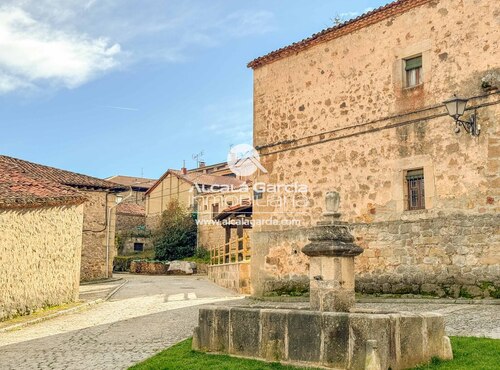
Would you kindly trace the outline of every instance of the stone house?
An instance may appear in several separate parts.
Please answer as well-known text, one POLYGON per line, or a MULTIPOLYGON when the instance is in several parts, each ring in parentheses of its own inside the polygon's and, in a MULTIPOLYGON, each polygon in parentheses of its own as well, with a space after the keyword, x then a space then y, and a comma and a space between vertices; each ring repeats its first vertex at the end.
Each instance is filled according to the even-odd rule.
POLYGON ((50 180, 32 176, 8 157, 0 156, 0 321, 21 314, 26 314, 44 307, 74 301, 78 298, 80 273, 84 195, 78 191, 50 180))
POLYGON ((306 185, 302 191, 269 191, 253 204, 253 221, 265 220, 271 213, 278 224, 254 225, 252 240, 251 280, 254 294, 261 295, 277 290, 298 289, 307 285, 308 259, 300 250, 307 242, 310 229, 319 219, 324 209, 324 195, 331 190, 340 192, 342 219, 351 223, 353 233, 365 252, 356 260, 357 290, 361 292, 410 293, 461 296, 500 296, 500 243, 499 224, 500 150, 498 77, 500 73, 499 50, 500 30, 498 1, 489 0, 399 0, 347 22, 324 30, 306 39, 270 53, 249 63, 254 72, 254 144, 268 173, 259 173, 255 181, 271 184, 306 185), (450 117, 443 103, 455 93, 468 99, 467 109, 461 119, 465 121, 475 114, 480 127, 479 136, 469 134, 450 117), (301 225, 286 225, 292 219, 301 225))
POLYGON ((197 205, 198 239, 198 245, 210 251, 210 264, 208 268, 208 275, 209 279, 221 286, 234 290, 242 294, 251 294, 250 279, 250 262, 251 256, 250 243, 252 232, 252 211, 251 188, 243 181, 241 186, 233 191, 225 191, 218 193, 201 193, 196 198, 197 205))
POLYGON ((116 254, 115 239, 115 233, 116 193, 124 192, 126 188, 117 184, 89 176, 38 164, 10 157, 2 156, 4 161, 18 168, 31 177, 50 181, 76 190, 86 198, 83 213, 83 235, 81 253, 81 267, 80 280, 85 281, 104 279, 112 276, 112 265, 113 259, 116 254))
POLYGON ((123 202, 118 205, 116 209, 116 236, 118 252, 119 255, 128 255, 145 251, 151 249, 152 247, 150 240, 150 231, 146 229, 146 216, 144 206, 138 204, 123 202))
POLYGON ((106 180, 126 187, 127 191, 116 194, 123 200, 116 208, 116 237, 118 254, 123 255, 138 253, 152 248, 150 241, 150 231, 146 229, 145 198, 145 193, 155 184, 156 180, 129 176, 118 175, 106 178, 106 180))
MULTIPOLYGON (((202 192, 209 192, 209 189, 220 189, 223 187, 239 187, 244 182, 237 179, 233 176, 220 176, 210 173, 205 173, 202 169, 188 170, 183 167, 180 171, 172 169, 167 170, 153 186, 146 192, 145 196, 147 224, 152 230, 156 226, 163 211, 167 209, 169 203, 173 200, 177 200, 184 207, 191 209, 195 212, 200 211, 195 207, 197 206, 196 197, 202 192)), ((215 211, 222 209, 223 205, 216 203, 211 205, 215 211)))
POLYGON ((120 175, 116 175, 106 178, 105 180, 121 185, 127 189, 127 191, 117 194, 117 196, 123 197, 123 203, 134 203, 139 205, 144 206, 145 200, 145 193, 155 184, 156 180, 152 179, 120 175))

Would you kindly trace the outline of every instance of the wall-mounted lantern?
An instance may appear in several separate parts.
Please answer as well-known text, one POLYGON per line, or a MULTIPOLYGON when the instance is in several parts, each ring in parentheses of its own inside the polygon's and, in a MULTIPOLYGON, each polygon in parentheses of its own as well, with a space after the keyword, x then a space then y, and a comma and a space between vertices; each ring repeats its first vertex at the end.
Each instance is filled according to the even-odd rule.
POLYGON ((455 121, 456 125, 455 132, 459 134, 461 125, 466 131, 466 132, 471 134, 471 136, 478 136, 480 132, 480 126, 477 122, 477 117, 475 113, 471 115, 468 121, 461 120, 460 118, 464 113, 467 105, 468 99, 457 97, 455 94, 454 97, 444 102, 443 103, 447 109, 448 113, 455 121))

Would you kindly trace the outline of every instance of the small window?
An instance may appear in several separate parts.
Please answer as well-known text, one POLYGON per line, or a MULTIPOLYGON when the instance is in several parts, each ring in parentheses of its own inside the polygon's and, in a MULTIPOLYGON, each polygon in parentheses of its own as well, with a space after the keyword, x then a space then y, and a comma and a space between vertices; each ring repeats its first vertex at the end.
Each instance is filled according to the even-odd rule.
POLYGON ((226 202, 227 206, 229 206, 229 207, 233 205, 233 202, 229 200, 227 201, 226 202))
POLYGON ((138 252, 142 252, 144 249, 144 243, 134 243, 134 251, 138 252))
POLYGON ((405 60, 405 75, 406 87, 413 87, 422 84, 423 80, 422 65, 422 56, 411 58, 405 60))
POLYGON ((215 218, 219 213, 219 205, 220 204, 216 203, 212 205, 212 218, 215 218))
POLYGON ((414 210, 425 209, 425 203, 424 180, 424 173, 422 169, 407 171, 406 177, 407 189, 408 206, 407 210, 414 210))

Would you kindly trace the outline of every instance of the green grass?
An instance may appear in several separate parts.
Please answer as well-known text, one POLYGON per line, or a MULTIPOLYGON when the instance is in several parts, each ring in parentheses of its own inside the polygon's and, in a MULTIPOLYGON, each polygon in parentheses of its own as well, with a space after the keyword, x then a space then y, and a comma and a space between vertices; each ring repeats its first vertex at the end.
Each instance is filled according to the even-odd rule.
POLYGON ((307 369, 281 365, 278 363, 266 363, 261 361, 236 358, 224 355, 214 355, 197 352, 191 350, 192 339, 190 338, 175 345, 140 363, 128 369, 131 370, 236 370, 284 370, 307 369))
MULTIPOLYGON (((235 369, 242 370, 266 370, 270 369, 281 370, 304 369, 296 367, 281 365, 277 363, 267 363, 255 360, 242 359, 221 355, 215 355, 202 353, 191 350, 192 339, 187 339, 130 368, 130 370, 231 370, 235 369)), ((455 370, 469 369, 478 370, 490 370, 499 368, 500 360, 500 340, 468 337, 452 337, 451 339, 454 355, 454 361, 441 361, 435 358, 431 364, 415 368, 419 370, 446 370, 450 369, 455 370)))
POLYGON ((453 361, 442 361, 437 359, 433 359, 432 363, 425 366, 421 366, 415 369, 422 370, 433 369, 446 370, 460 370, 464 369, 485 370, 500 369, 500 340, 496 339, 465 337, 450 337, 453 350, 454 357, 453 361))

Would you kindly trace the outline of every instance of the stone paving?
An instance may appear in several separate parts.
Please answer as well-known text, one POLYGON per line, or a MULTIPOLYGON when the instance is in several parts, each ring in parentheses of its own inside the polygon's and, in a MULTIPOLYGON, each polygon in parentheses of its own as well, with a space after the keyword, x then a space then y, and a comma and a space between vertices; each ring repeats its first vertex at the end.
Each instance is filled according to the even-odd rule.
MULTIPOLYGON (((63 316, 15 331, 0 334, 0 369, 124 369, 192 335, 193 329, 197 324, 199 306, 205 304, 251 305, 307 307, 307 303, 288 304, 241 299, 238 295, 217 286, 201 277, 148 276, 122 275, 128 281, 110 300, 83 311, 63 316)), ((358 308, 389 310, 403 310, 415 312, 428 311, 440 312, 446 315, 448 335, 481 336, 500 338, 500 305, 398 303, 357 303, 358 308)), ((103 293, 111 287, 93 286, 82 290, 103 293)))
POLYGON ((151 276, 126 275, 128 282, 108 301, 87 310, 63 316, 15 331, 0 334, 0 369, 124 369, 192 335, 193 329, 196 325, 199 305, 208 304, 239 298, 236 294, 208 282, 205 278, 193 277, 151 276))

